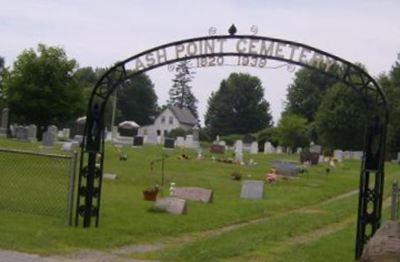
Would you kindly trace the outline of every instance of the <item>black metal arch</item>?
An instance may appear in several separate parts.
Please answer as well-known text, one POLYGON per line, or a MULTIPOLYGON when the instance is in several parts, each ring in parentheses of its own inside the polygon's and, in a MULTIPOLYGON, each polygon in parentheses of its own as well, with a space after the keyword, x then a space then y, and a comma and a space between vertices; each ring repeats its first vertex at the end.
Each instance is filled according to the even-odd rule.
POLYGON ((315 70, 332 77, 344 83, 358 93, 365 103, 367 110, 366 114, 368 123, 365 138, 365 143, 360 175, 358 215, 356 245, 356 258, 360 257, 364 245, 380 226, 382 206, 384 178, 384 156, 388 117, 387 103, 384 93, 375 80, 360 67, 339 57, 304 44, 281 39, 251 35, 216 35, 189 39, 173 42, 150 49, 115 64, 100 78, 92 92, 88 105, 87 118, 81 150, 78 195, 77 199, 75 224, 78 225, 79 218, 83 217, 83 227, 90 227, 92 218, 95 217, 95 227, 99 225, 99 215, 104 159, 104 112, 108 99, 118 86, 128 79, 145 72, 163 66, 185 60, 207 57, 226 57, 235 56, 264 58, 264 59, 281 61, 315 70), (301 61, 294 59, 293 55, 289 58, 277 54, 261 54, 245 52, 239 52, 235 50, 205 53, 201 54, 192 54, 181 57, 177 56, 162 62, 152 64, 128 74, 126 68, 129 63, 158 51, 164 51, 169 48, 192 43, 209 40, 232 41, 264 41, 271 42, 285 46, 300 48, 313 52, 318 56, 329 59, 339 66, 337 71, 325 70, 318 61, 301 61))

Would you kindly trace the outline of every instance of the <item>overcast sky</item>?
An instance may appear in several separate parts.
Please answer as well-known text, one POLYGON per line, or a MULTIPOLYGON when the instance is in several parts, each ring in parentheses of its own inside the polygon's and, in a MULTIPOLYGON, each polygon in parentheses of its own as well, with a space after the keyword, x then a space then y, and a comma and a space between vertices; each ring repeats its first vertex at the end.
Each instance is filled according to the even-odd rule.
MULTIPOLYGON (((235 23, 238 29, 238 34, 250 34, 250 27, 255 24, 258 28, 258 35, 287 39, 304 43, 337 55, 352 62, 362 62, 373 76, 390 69, 400 51, 400 1, 371 0, 353 1, 348 0, 322 1, 278 1, 258 0, 254 1, 224 0, 178 1, 174 0, 156 1, 141 1, 127 0, 123 1, 45 0, 20 1, 16 0, 0 0, 0 56, 5 57, 7 65, 11 65, 18 54, 27 48, 36 47, 38 43, 63 47, 66 51, 68 56, 77 60, 80 66, 107 67, 118 61, 155 46, 181 39, 207 35, 210 27, 217 27, 217 34, 226 34, 230 24, 235 23)), ((197 68, 192 90, 199 101, 199 110, 202 118, 206 110, 207 100, 211 92, 217 90, 222 79, 228 77, 231 72, 245 72, 261 77, 265 91, 265 99, 269 101, 275 122, 279 119, 282 110, 288 84, 292 82, 294 74, 284 69, 256 69, 244 67, 197 68)), ((154 83, 160 106, 166 102, 173 74, 163 67, 152 71, 149 74, 154 83)))

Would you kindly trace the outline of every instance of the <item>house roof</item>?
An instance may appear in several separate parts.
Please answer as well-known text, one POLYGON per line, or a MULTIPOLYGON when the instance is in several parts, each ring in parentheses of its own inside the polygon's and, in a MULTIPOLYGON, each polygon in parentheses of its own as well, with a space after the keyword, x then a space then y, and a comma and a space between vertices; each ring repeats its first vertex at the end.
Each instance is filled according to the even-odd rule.
POLYGON ((178 122, 182 124, 193 125, 193 126, 197 124, 197 120, 196 119, 190 111, 184 108, 180 108, 176 106, 169 106, 169 108, 175 116, 177 118, 178 122))

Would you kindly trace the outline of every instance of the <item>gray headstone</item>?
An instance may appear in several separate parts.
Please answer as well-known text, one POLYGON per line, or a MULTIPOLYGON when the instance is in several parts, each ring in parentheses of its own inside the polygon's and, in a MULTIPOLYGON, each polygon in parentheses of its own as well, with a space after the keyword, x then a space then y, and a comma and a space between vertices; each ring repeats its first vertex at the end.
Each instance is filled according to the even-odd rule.
POLYGON ((0 127, 6 129, 7 129, 8 125, 9 115, 9 108, 5 108, 2 110, 1 119, 1 125, 0 127))
POLYGON ((312 153, 316 153, 321 154, 322 150, 322 146, 318 145, 313 145, 315 144, 311 145, 310 146, 310 150, 308 150, 312 153))
POLYGON ((36 139, 37 132, 37 128, 36 125, 32 124, 28 126, 28 140, 33 141, 37 140, 36 139))
POLYGON ((63 143, 62 148, 60 148, 64 151, 70 152, 76 149, 79 145, 80 144, 76 141, 70 141, 72 142, 67 142, 63 143))
POLYGON ((242 186, 241 191, 240 198, 247 199, 261 199, 263 198, 264 188, 264 181, 256 180, 244 180, 242 186))
POLYGON ((193 132, 193 141, 199 141, 199 128, 196 124, 195 128, 194 126, 192 130, 193 132))
POLYGON ((48 147, 52 147, 54 144, 56 133, 52 132, 51 133, 48 129, 47 131, 43 133, 42 144, 43 146, 48 147))
POLYGON ((279 146, 277 146, 276 151, 276 153, 280 154, 283 153, 283 147, 279 146))
POLYGON ((17 126, 16 131, 16 138, 19 139, 17 140, 28 141, 28 128, 23 126, 17 126))
POLYGON ((177 215, 185 214, 187 210, 186 201, 186 200, 174 197, 168 197, 159 199, 158 198, 153 207, 156 210, 165 211, 172 214, 179 214, 177 215))
POLYGON ((213 191, 209 189, 206 189, 198 187, 175 187, 172 196, 180 198, 187 200, 198 201, 205 203, 208 203, 212 202, 213 196, 213 191))

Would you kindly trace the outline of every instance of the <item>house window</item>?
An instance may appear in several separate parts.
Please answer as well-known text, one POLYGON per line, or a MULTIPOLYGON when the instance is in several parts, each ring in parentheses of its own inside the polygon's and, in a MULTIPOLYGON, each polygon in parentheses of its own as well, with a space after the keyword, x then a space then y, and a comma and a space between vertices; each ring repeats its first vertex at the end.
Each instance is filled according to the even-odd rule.
POLYGON ((162 116, 161 119, 161 123, 164 124, 165 122, 165 116, 162 116))
POLYGON ((173 117, 171 115, 169 118, 169 124, 171 124, 172 126, 173 122, 173 117))

